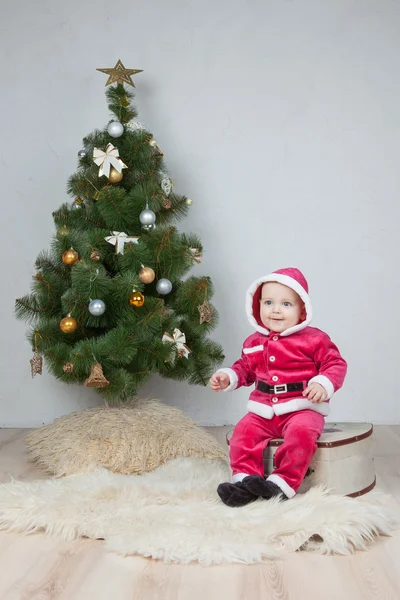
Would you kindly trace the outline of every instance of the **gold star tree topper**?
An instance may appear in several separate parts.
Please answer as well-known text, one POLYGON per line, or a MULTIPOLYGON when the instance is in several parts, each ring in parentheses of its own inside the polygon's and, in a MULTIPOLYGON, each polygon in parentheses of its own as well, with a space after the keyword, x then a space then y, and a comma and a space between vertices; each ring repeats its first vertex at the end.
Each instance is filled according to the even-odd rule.
POLYGON ((114 68, 99 68, 95 70, 97 70, 110 76, 109 77, 105 85, 107 86, 117 82, 119 84, 126 83, 134 87, 135 87, 134 83, 131 76, 141 72, 144 70, 129 69, 125 68, 121 60, 118 60, 114 68))

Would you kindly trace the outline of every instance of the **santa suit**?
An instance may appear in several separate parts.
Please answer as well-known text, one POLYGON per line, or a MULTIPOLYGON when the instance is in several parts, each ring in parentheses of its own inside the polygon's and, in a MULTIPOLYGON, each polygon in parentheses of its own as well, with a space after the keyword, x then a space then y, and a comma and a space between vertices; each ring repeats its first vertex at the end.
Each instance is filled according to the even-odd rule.
POLYGON ((230 459, 233 483, 240 481, 247 475, 264 475, 263 450, 272 438, 283 437, 285 442, 277 449, 274 459, 276 468, 268 478, 279 487, 288 498, 293 497, 301 484, 317 446, 316 441, 324 428, 324 417, 329 414, 329 402, 334 392, 342 386, 346 373, 347 365, 328 335, 317 328, 309 327, 312 314, 307 282, 298 268, 281 269, 257 280, 250 286, 246 296, 246 310, 250 323, 257 331, 244 341, 241 358, 230 367, 218 370, 229 375, 230 385, 223 391, 231 391, 240 387, 255 384, 248 401, 248 413, 235 427, 230 443, 230 459), (306 314, 305 320, 279 334, 266 329, 260 318, 260 298, 263 284, 270 281, 278 282, 294 290, 304 302, 306 314), (327 392, 327 400, 321 403, 313 403, 302 395, 302 391, 312 382, 320 383, 327 392))

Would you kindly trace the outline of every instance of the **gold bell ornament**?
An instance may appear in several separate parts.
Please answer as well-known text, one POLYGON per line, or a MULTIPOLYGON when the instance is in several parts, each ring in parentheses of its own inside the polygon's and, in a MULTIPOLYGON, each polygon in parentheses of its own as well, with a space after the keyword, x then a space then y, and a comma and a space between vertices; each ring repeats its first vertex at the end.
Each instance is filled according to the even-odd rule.
POLYGON ((87 387, 96 388, 102 388, 106 387, 110 383, 103 374, 102 367, 100 363, 97 362, 92 365, 91 372, 89 376, 86 380, 84 385, 87 387))

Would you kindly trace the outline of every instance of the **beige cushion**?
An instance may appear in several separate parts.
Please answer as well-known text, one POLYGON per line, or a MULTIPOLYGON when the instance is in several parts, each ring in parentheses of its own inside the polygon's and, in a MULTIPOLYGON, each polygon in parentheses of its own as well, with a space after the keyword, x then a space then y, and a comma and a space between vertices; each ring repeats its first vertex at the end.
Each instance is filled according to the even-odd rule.
POLYGON ((226 458, 226 453, 213 437, 199 427, 179 409, 167 406, 157 400, 137 400, 128 406, 114 407, 102 407, 69 414, 56 419, 52 424, 43 426, 29 434, 26 439, 28 450, 32 459, 36 461, 48 472, 58 477, 90 471, 100 466, 122 474, 149 472, 170 459, 180 456, 186 457, 193 456, 212 458, 226 458))

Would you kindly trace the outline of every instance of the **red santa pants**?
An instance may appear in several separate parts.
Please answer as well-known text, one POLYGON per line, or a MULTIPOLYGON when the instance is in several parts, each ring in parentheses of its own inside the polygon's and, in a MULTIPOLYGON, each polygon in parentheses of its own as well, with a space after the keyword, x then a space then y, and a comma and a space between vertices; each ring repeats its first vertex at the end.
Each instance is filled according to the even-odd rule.
POLYGON ((275 415, 271 420, 261 417, 253 413, 249 413, 239 421, 234 430, 230 443, 230 461, 232 472, 232 482, 240 481, 248 475, 257 475, 264 476, 263 452, 269 441, 274 438, 283 438, 284 442, 277 450, 274 457, 275 469, 267 479, 277 484, 289 498, 293 497, 300 486, 308 469, 311 459, 317 448, 316 441, 322 432, 324 425, 324 416, 312 410, 303 410, 282 415, 275 415))

